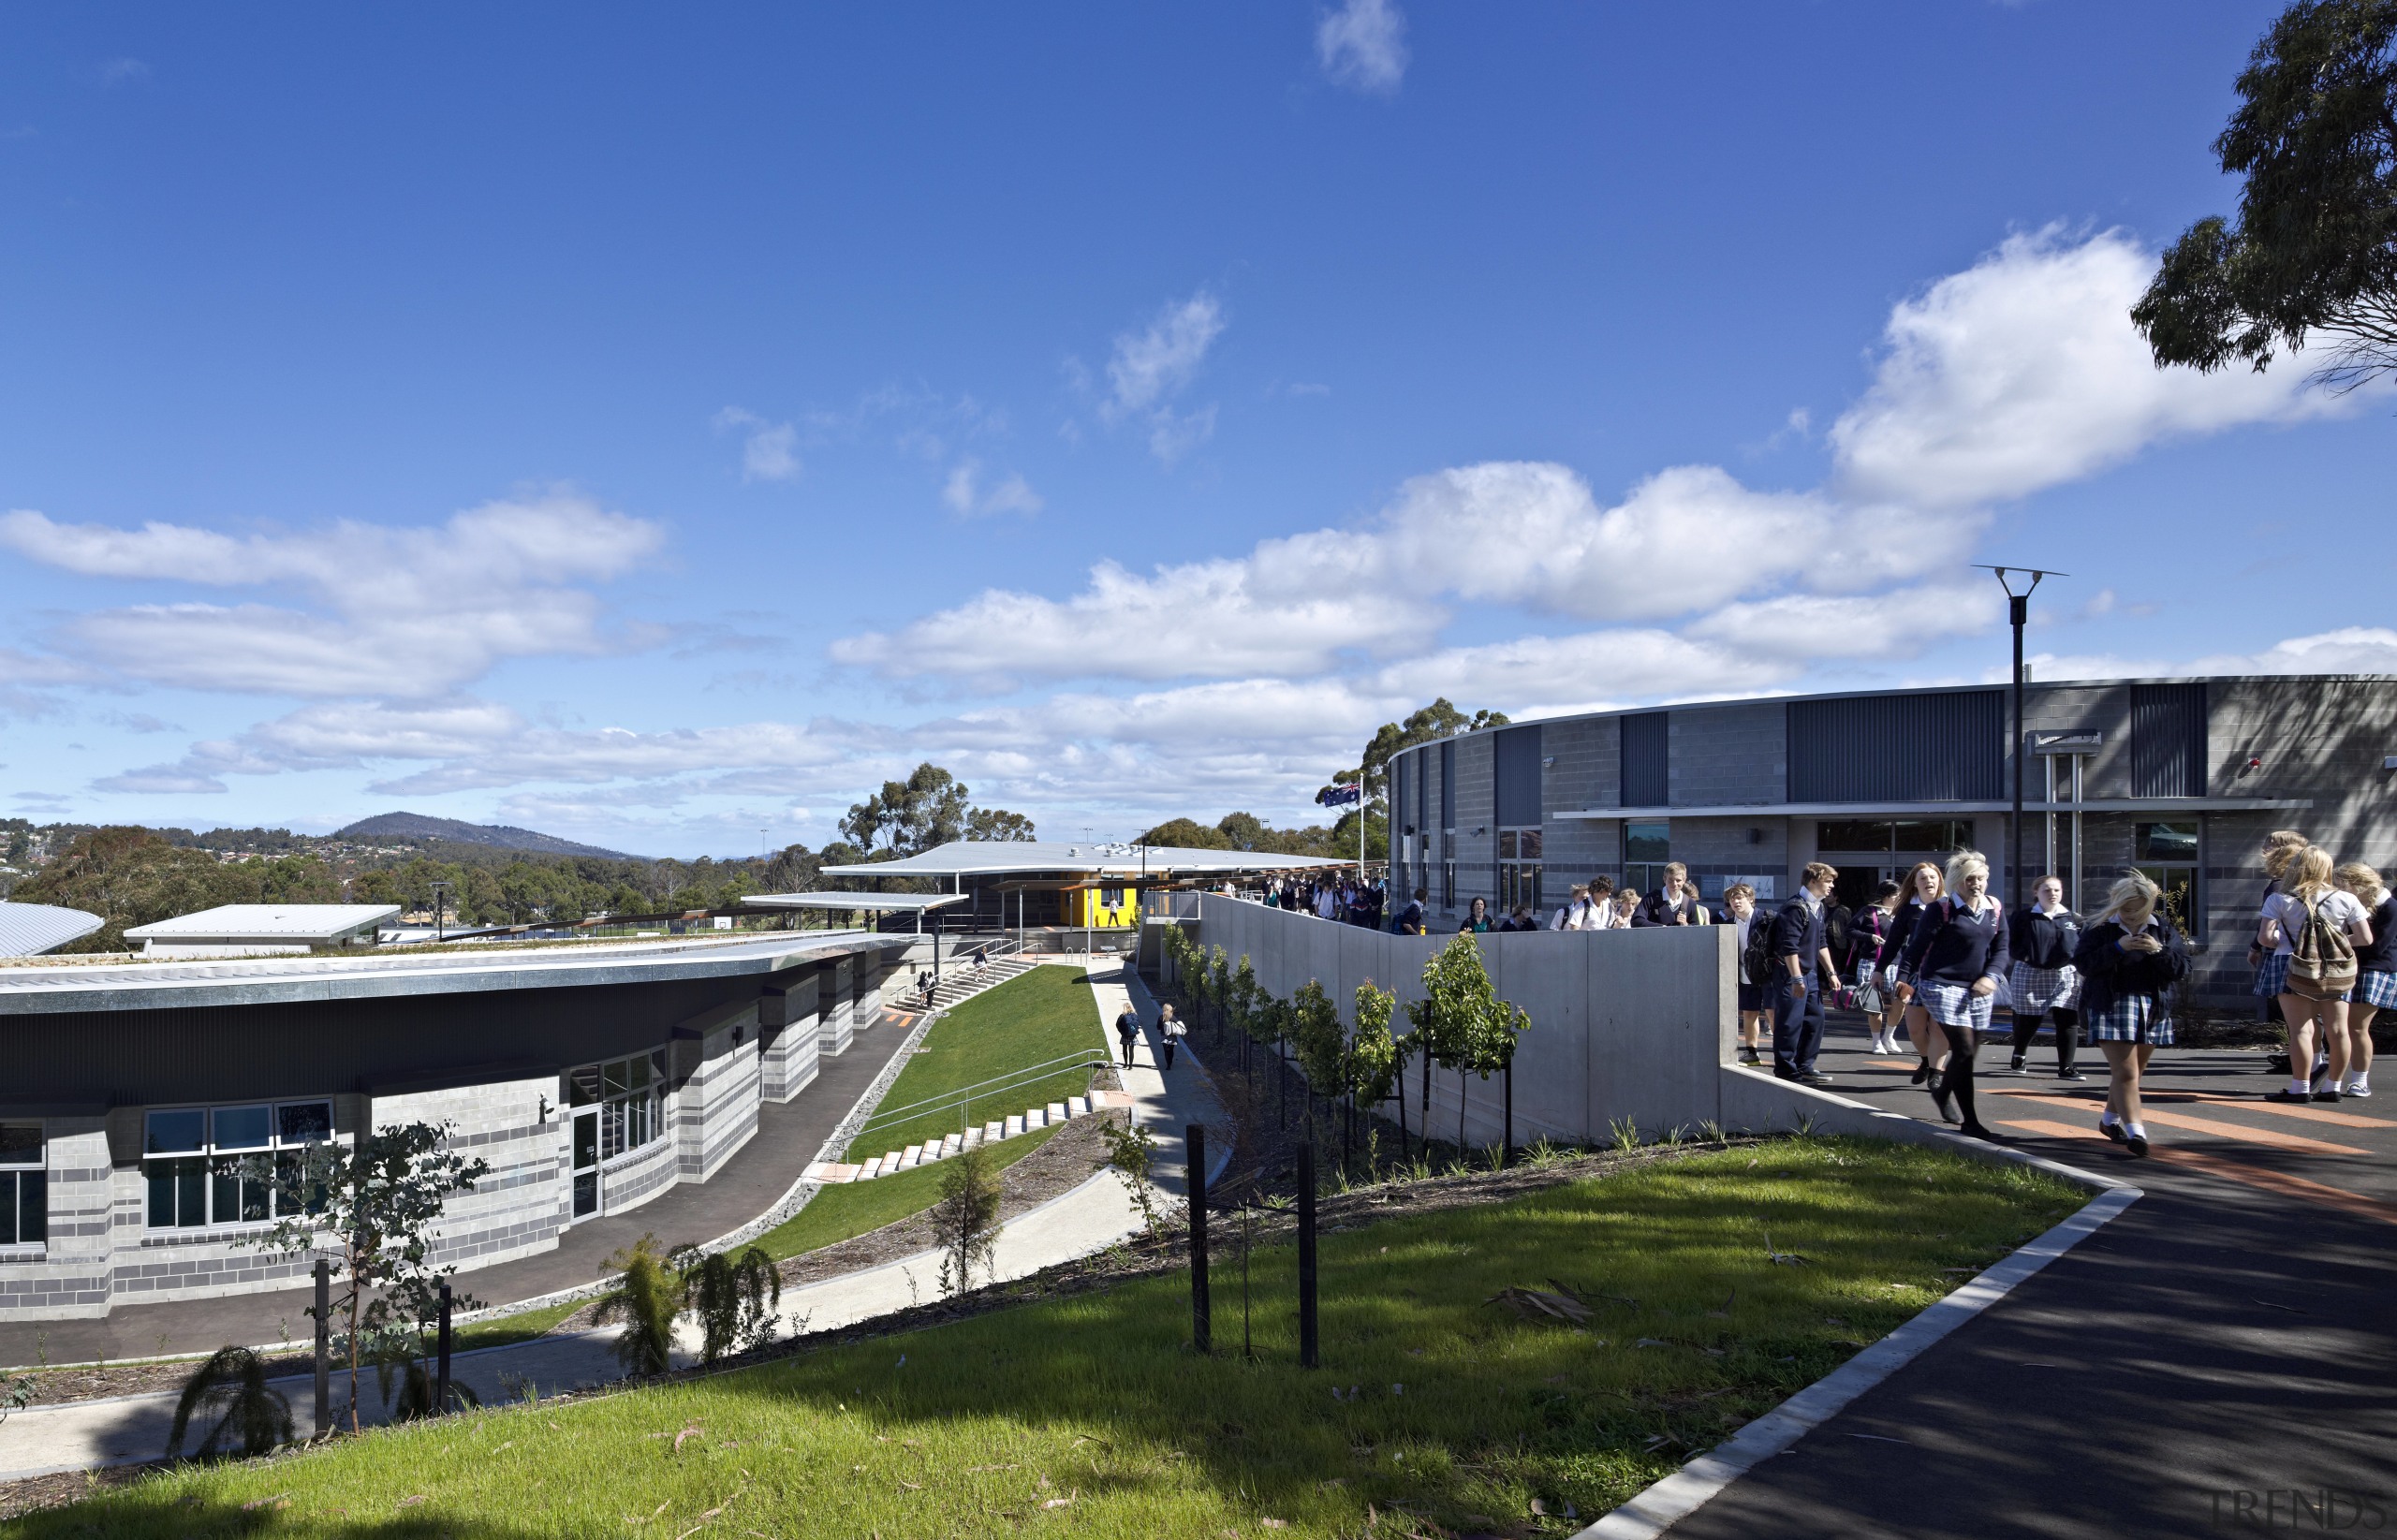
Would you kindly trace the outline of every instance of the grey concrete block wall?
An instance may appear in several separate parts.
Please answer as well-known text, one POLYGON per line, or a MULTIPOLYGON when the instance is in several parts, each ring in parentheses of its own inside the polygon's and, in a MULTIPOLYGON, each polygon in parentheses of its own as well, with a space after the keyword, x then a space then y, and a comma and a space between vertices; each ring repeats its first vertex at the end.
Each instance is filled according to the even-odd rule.
POLYGON ((1610 794, 1618 775, 1616 739, 1612 721, 1567 720, 1543 726, 1542 806, 1546 816, 1544 858, 1548 874, 1546 885, 1556 902, 1563 902, 1574 883, 1585 882, 1595 873, 1614 872, 1615 838, 1589 821, 1555 819, 1554 813, 1601 805, 1600 798, 1610 794))
POLYGON ((1457 780, 1456 817, 1457 909, 1463 912, 1476 895, 1496 903, 1496 830, 1494 825, 1494 735, 1486 733, 1457 741, 1455 754, 1457 780))
POLYGON ((676 1142, 678 1181, 705 1181, 757 1132, 761 1083, 757 1057, 750 1040, 756 1030, 754 1007, 734 1019, 711 1028, 699 1043, 699 1060, 675 1092, 672 1128, 676 1142))
POLYGON ((568 1125, 558 1110, 562 1090, 555 1077, 544 1076, 437 1091, 375 1097, 370 1114, 373 1127, 422 1122, 449 1124, 449 1149, 488 1162, 492 1169, 469 1193, 455 1195, 445 1205, 433 1254, 436 1263, 479 1266, 553 1248, 566 1218, 568 1125))
POLYGON ((1776 700, 1669 712, 1670 802, 1677 807, 1786 802, 1788 779, 1786 703, 1776 700))
POLYGON ((846 1052, 855 1039, 855 970, 851 960, 842 959, 837 963, 823 966, 818 969, 819 999, 817 1017, 819 1053, 826 1056, 846 1052))
POLYGON ((115 1247, 116 1186, 104 1119, 96 1116, 42 1118, 45 1146, 43 1162, 48 1193, 47 1241, 0 1250, 0 1320, 104 1315, 110 1299, 115 1247))
MULTIPOLYGON (((1478 942, 1499 994, 1531 1012, 1533 1027, 1520 1039, 1513 1092, 1519 1141, 1538 1134, 1580 1141, 1599 1141, 1618 1117, 1658 1130, 1718 1117, 1716 1071, 1735 1042, 1736 961, 1730 930, 1488 934, 1478 942)), ((1400 937, 1310 918, 1212 895, 1201 902, 1199 942, 1249 957, 1262 987, 1286 999, 1312 978, 1323 984, 1348 1020, 1357 986, 1370 979, 1405 1003, 1422 998, 1422 966, 1450 936, 1400 937)), ((1453 1139, 1461 1107, 1468 1143, 1495 1141, 1502 1126, 1501 1087, 1434 1069, 1431 1079, 1434 1135, 1453 1139)), ((1416 1124, 1421 1086, 1419 1070, 1408 1079, 1408 1122, 1416 1124)), ((1405 1032, 1403 1008, 1395 1031, 1405 1032)))

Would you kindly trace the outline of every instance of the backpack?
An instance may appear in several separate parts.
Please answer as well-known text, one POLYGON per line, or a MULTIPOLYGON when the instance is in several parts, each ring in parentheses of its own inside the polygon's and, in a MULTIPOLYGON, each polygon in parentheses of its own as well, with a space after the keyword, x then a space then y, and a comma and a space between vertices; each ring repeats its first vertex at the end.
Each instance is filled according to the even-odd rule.
POLYGON ((2342 927, 2327 915, 2328 899, 2310 907, 2302 929, 2291 936, 2292 950, 2287 986, 2292 993, 2318 999, 2335 999, 2353 987, 2359 977, 2359 964, 2352 941, 2342 927))
POLYGON ((1772 917, 1760 908, 1752 911, 1749 931, 1741 964, 1752 985, 1764 985, 1770 978, 1772 917))

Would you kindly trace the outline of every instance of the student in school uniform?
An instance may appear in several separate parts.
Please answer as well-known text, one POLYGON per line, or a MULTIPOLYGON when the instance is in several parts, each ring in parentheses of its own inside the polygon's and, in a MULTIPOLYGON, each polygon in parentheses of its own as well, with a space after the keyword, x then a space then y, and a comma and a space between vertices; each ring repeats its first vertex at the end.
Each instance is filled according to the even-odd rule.
POLYGON ((1661 888, 1642 901, 1633 912, 1632 926, 1639 927, 1706 925, 1710 920, 1694 885, 1687 881, 1686 866, 1677 861, 1665 865, 1661 888))
POLYGON ((2290 1078, 2287 1090, 2267 1098, 2278 1101, 2338 1101, 2347 1062, 2346 1008, 2356 975, 2338 984, 2312 983, 2292 976, 2296 947, 2316 917, 2323 919, 2354 948, 2368 946, 2373 940, 2369 913, 2355 895, 2335 887, 2333 859, 2325 848, 2310 845, 2287 861, 2280 890, 2266 898, 2258 924, 2257 944, 2272 948, 2262 974, 2274 984, 2289 1042, 2290 1078), (2326 1058, 2316 1064, 2317 1046, 2326 1058), (2311 1075, 2299 1066, 2315 1066, 2311 1075))
POLYGON ((1890 919, 1882 952, 1883 996, 1886 1002, 1884 1041, 1894 1051, 1897 1025, 1903 1022, 1919 1062, 1911 1076, 1911 1083, 1922 1084, 1937 1071, 1928 1053, 1927 1019, 1900 990, 1906 953, 1916 926, 1925 909, 1943 896, 1945 881, 1940 866, 1925 860, 1913 866, 1903 886, 1904 898, 1890 919))
POLYGON ((2058 876, 2045 875, 2035 886, 2033 905, 2015 912, 2009 936, 2013 957, 2010 989, 2012 1006, 2012 1050, 2009 1073, 2026 1075, 2025 1057, 2044 1019, 2052 1020, 2056 1038, 2057 1078, 2070 1082, 2086 1079, 2075 1065, 2079 1033, 2080 980, 2071 960, 2078 950, 2082 921, 2063 903, 2063 886, 2058 876))
POLYGON ((1953 852, 1945 872, 1949 895, 1925 910, 1913 928, 1900 986, 1926 1017, 1927 1056, 1935 1063, 1944 1056, 1948 1067, 1933 1086, 1934 1099, 1944 1120, 1960 1123, 1962 1132, 1983 1139, 1996 1139, 1978 1120, 1974 1091, 1974 1059, 1980 1037, 1989 1031, 1997 985, 2008 973, 2011 953, 2004 907, 1988 891, 1989 870, 1985 857, 1973 850, 1953 852))
POLYGON ((2075 955, 2075 970, 2081 981, 2083 1023, 2107 1058, 2110 1071, 2107 1106, 2101 1117, 2101 1132, 2138 1157, 2148 1154, 2149 1146, 2140 1096, 2141 1080, 2155 1048, 2173 1043, 2173 1026, 2169 1008, 2171 990, 2189 972, 2189 956, 2175 926, 2160 913, 2160 892, 2152 881, 2133 871, 2112 885, 2107 906, 2092 918, 2075 955))
POLYGON ((1889 999, 1882 987, 1882 961, 1903 891, 1897 882, 1885 879, 1878 884, 1872 902, 1856 911, 1851 932, 1851 971, 1860 1008, 1864 1014, 1872 1035, 1871 1051, 1876 1054, 1894 1053, 1897 1015, 1886 1008, 1889 999))
POLYGON ((1765 981, 1752 977, 1748 961, 1752 931, 1758 927, 1771 927, 1772 917, 1757 914, 1754 888, 1749 883, 1735 883, 1726 889, 1724 909, 1717 922, 1736 928, 1736 946, 1740 962, 1738 989, 1739 1030, 1739 1063, 1749 1065, 1760 1064, 1766 1014, 1765 981))
MULTIPOLYGON (((2301 831, 2283 829, 2268 833, 2258 853, 2258 861, 2267 877, 2264 898, 2267 902, 2279 891, 2287 863, 2313 842, 2301 831)), ((2250 991, 2258 998, 2259 1019, 2269 1023, 2280 1019, 2278 998, 2282 977, 2274 974, 2272 964, 2272 950, 2258 941, 2251 943, 2246 958, 2253 974, 2250 991)), ((2285 1072, 2294 1074, 2285 1052, 2268 1056, 2267 1073, 2285 1072)))
POLYGON ((1817 1086, 1832 1082, 1814 1067, 1823 1034, 1824 991, 1838 979, 1837 967, 1829 948, 1823 917, 1825 903, 1837 879, 1837 870, 1825 862, 1809 862, 1802 872, 1801 887, 1774 917, 1768 967, 1773 974, 1768 997, 1773 1011, 1774 1076, 1817 1086))
POLYGON ((2350 1049, 2346 1083, 2339 1088, 2344 1097, 2370 1098, 2369 1074, 2374 1051, 2370 1030, 2376 1013, 2397 1007, 2397 902, 2375 869, 2361 863, 2347 863, 2337 868, 2334 880, 2366 907, 2373 941, 2358 948, 2359 979, 2348 1010, 2347 1028, 2350 1049))

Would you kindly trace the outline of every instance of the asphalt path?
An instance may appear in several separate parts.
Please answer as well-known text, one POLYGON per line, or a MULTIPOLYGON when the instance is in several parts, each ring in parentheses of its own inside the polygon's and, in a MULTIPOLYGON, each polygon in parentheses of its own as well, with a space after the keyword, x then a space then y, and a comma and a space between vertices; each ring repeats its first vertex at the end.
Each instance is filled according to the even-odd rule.
MULTIPOLYGON (((2267 1073, 2261 1051, 2160 1049, 2146 1078, 2151 1156, 2138 1160, 2096 1133, 2108 1079, 2101 1052, 2083 1049, 2081 1084, 2056 1079, 2051 1047, 2042 1037, 2022 1078, 2006 1074, 2007 1046, 1981 1050, 1979 1117, 2008 1143, 2138 1184, 2145 1198, 1963 1327, 1671 1529, 1675 1540, 1849 1540, 1884 1536, 1919 1540, 2111 1540, 2125 1536, 2397 1532, 2397 1090, 2368 1100, 2281 1107, 2261 1100, 2286 1079, 2267 1073)), ((1936 1121, 1930 1096, 1909 1084, 1910 1059, 1874 1058, 1855 1019, 1835 1027, 1818 1066, 1837 1080, 1826 1089, 1881 1108, 1936 1121)))

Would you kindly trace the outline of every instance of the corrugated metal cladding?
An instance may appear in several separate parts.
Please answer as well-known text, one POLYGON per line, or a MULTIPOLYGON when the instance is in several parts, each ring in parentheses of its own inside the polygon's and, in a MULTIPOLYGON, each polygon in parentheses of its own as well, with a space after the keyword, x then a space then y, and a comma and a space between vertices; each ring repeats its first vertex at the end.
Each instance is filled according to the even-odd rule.
POLYGON ((1444 829, 1456 828, 1456 762, 1454 741, 1445 741, 1440 745, 1441 814, 1441 826, 1444 829))
POLYGON ((1995 799, 2005 795, 2006 697, 1996 691, 1793 701, 1787 707, 1788 797, 1791 801, 1846 801, 1995 799))
POLYGON ((1620 718, 1620 766, 1621 805, 1626 807, 1665 806, 1669 800, 1669 725, 1668 712, 1652 712, 1620 718))
POLYGON ((2201 683, 2132 686, 2131 694, 2131 795, 2139 797, 2204 796, 2207 788, 2207 687, 2201 683))
POLYGON ((1419 752, 1406 756, 1409 767, 1409 776, 1414 797, 1414 821, 1419 833, 1430 828, 1427 814, 1426 786, 1427 755, 1419 752))
POLYGON ((1496 736, 1494 747, 1494 816, 1500 827, 1522 827, 1541 824, 1541 728, 1536 724, 1501 729, 1496 736))
POLYGON ((1406 815, 1409 811, 1405 797, 1404 756, 1395 756, 1390 761, 1387 769, 1390 814, 1392 834, 1402 833, 1410 822, 1406 815))

